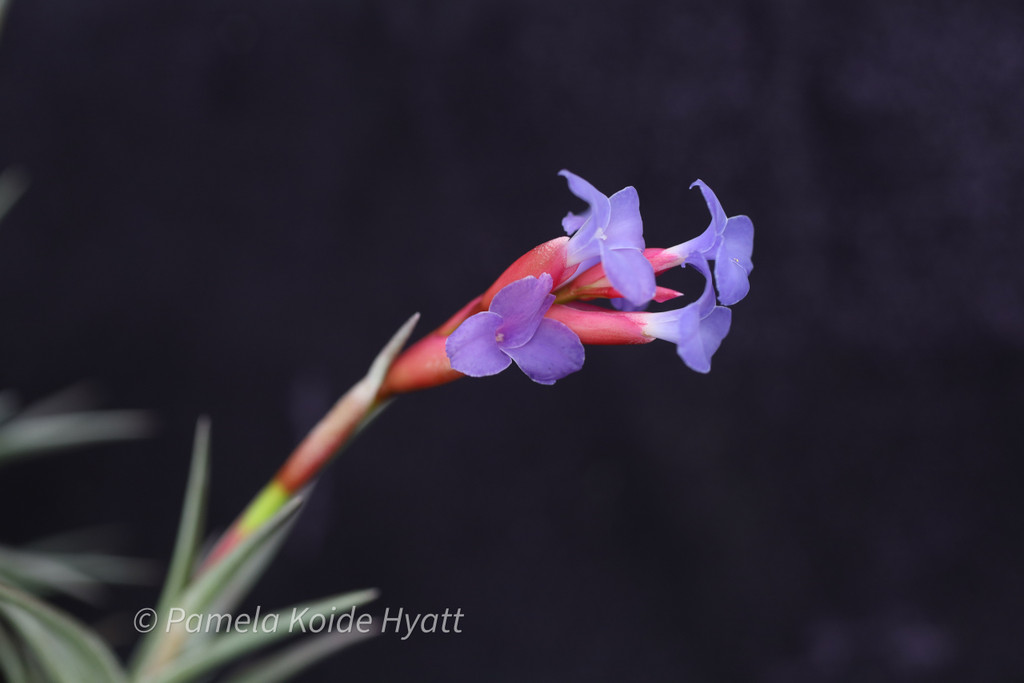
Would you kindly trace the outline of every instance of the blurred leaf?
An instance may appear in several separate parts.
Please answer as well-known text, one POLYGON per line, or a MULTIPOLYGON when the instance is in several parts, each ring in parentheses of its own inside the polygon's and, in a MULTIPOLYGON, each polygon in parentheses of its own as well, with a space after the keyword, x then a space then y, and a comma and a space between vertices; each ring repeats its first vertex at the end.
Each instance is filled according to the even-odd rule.
POLYGON ((237 673, 228 677, 223 683, 278 683, 291 680, 298 674, 341 650, 375 636, 375 632, 364 634, 355 631, 351 633, 325 633, 307 637, 281 651, 258 660, 247 666, 237 673))
POLYGON ((94 603, 101 597, 107 584, 121 584, 136 585, 148 583, 154 574, 154 563, 138 559, 97 553, 48 553, 0 546, 0 578, 29 592, 39 595, 58 593, 74 597, 83 601, 94 603))
POLYGON ((96 409, 102 402, 102 397, 100 392, 94 384, 89 382, 79 382, 34 401, 20 409, 19 415, 23 417, 37 417, 82 412, 96 409))
POLYGON ((98 603, 109 584, 130 585, 145 585, 154 583, 158 568, 155 562, 91 549, 113 545, 110 527, 101 527, 46 537, 16 548, 0 545, 0 579, 36 595, 62 594, 90 603, 98 603))
MULTIPOLYGON (((27 189, 29 180, 27 172, 20 167, 12 166, 0 173, 0 221, 7 213, 27 189)), ((8 4, 7 0, 0 0, 0 31, 2 31, 8 4)))
POLYGON ((248 632, 234 632, 217 635, 211 643, 203 649, 182 655, 171 665, 154 678, 153 683, 184 683, 200 677, 226 664, 290 636, 303 633, 298 627, 291 629, 291 621, 294 614, 302 615, 307 625, 316 614, 327 618, 333 613, 340 616, 354 606, 359 606, 375 599, 378 595, 377 590, 364 590, 335 596, 295 606, 261 616, 258 624, 271 624, 272 615, 276 615, 276 627, 269 630, 255 630, 251 624, 247 626, 248 632))
POLYGON ((76 568, 42 554, 17 550, 0 546, 0 579, 31 593, 42 595, 59 593, 74 597, 87 602, 95 602, 102 592, 103 587, 101 582, 76 568))
POLYGON ((19 404, 15 392, 8 390, 0 391, 0 425, 16 414, 19 404))
POLYGON ((144 411, 123 410, 119 411, 93 411, 34 417, 17 416, 0 426, 0 464, 5 464, 15 459, 51 451, 98 443, 141 438, 149 435, 154 431, 155 421, 149 413, 144 411))
POLYGON ((0 612, 50 679, 59 683, 118 683, 128 681, 112 652, 93 632, 70 617, 23 592, 0 583, 0 612))
POLYGON ((24 654, 20 649, 14 636, 0 619, 0 671, 3 675, 3 679, 9 683, 31 683, 32 679, 24 654))
POLYGON ((33 653, 34 658, 43 672, 46 680, 58 683, 78 683, 78 681, 102 681, 103 671, 90 661, 83 662, 74 645, 56 636, 31 615, 16 607, 5 607, 4 612, 14 629, 33 653))
POLYGON ((134 585, 146 585, 154 583, 157 575, 157 564, 149 560, 97 552, 79 552, 75 553, 62 553, 36 554, 77 570, 103 584, 134 585))
MULTIPOLYGON (((177 601, 185 587, 194 566, 203 532, 206 505, 209 483, 209 452, 210 424, 208 419, 202 417, 197 423, 188 480, 175 545, 167 575, 156 609, 157 615, 166 615, 173 604, 177 601)), ((135 653, 130 668, 134 672, 140 671, 148 662, 157 641, 156 637, 151 636, 143 639, 135 653)))
POLYGON ((189 476, 176 540, 168 573, 157 608, 158 614, 165 614, 167 609, 180 595, 186 585, 196 561, 197 553, 202 539, 209 482, 210 424, 208 419, 201 417, 196 426, 189 476))

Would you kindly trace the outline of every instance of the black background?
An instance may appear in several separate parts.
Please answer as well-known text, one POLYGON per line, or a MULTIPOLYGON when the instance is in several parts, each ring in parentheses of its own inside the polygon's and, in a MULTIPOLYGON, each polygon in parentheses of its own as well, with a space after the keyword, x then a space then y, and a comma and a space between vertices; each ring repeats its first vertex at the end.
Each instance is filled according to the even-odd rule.
MULTIPOLYGON (((608 193, 630 184, 640 191, 648 245, 669 246, 697 234, 708 222, 699 194, 685 189, 698 176, 714 187, 729 214, 750 214, 757 229, 751 294, 734 309, 733 328, 705 377, 685 369, 670 345, 589 349, 585 369, 549 389, 513 371, 400 399, 329 469, 291 539, 251 602, 268 608, 368 585, 383 590, 378 606, 423 613, 462 608, 463 634, 379 638, 317 666, 303 680, 1008 681, 1023 675, 1019 433, 1024 335, 1021 220, 1024 179, 1024 12, 1017 3, 785 2, 648 3, 243 1, 239 2, 14 0, 0 42, 0 165, 19 164, 31 174, 30 190, 0 226, 0 384, 37 399, 84 378, 105 389, 108 406, 151 408, 162 420, 158 438, 5 468, 0 485, 4 541, 17 542, 69 528, 118 522, 131 553, 165 561, 173 541, 194 419, 206 412, 214 423, 213 526, 225 526, 404 319, 419 310, 425 333, 486 286, 516 255, 559 234, 562 214, 581 208, 555 173, 566 166, 608 193)), ((115 592, 107 627, 129 637, 131 613, 156 599, 150 589, 115 592)))

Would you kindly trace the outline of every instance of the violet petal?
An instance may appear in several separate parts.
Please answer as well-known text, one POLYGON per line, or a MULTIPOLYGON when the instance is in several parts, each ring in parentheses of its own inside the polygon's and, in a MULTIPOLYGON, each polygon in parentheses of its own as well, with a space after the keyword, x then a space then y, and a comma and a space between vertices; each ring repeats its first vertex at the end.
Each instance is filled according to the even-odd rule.
POLYGON ((715 305, 715 295, 710 267, 702 253, 695 253, 690 256, 684 264, 696 268, 705 278, 705 288, 698 300, 688 306, 694 306, 701 318, 703 318, 710 314, 715 305))
POLYGON ((550 294, 552 279, 548 273, 542 273, 540 277, 529 276, 511 283, 500 290, 494 297, 489 308, 490 312, 498 315, 504 320, 497 332, 500 336, 499 345, 502 349, 521 346, 530 340, 545 314, 555 300, 555 296, 550 294))
POLYGON ((635 306, 642 306, 654 297, 656 290, 656 284, 653 268, 640 249, 632 248, 611 249, 601 248, 601 257, 605 272, 611 284, 631 303, 635 306))
POLYGON ((680 339, 676 351, 688 367, 700 373, 708 373, 711 368, 711 359, 729 330, 731 323, 731 310, 718 305, 706 317, 700 318, 695 303, 684 308, 679 319, 679 333, 680 339))
POLYGON ((754 226, 747 216, 735 216, 729 218, 724 229, 722 241, 715 256, 714 275, 719 294, 719 301, 724 305, 731 305, 743 299, 749 291, 748 276, 753 267, 751 259, 754 233, 754 226))
POLYGON ((691 190, 695 186, 699 188, 704 198, 711 215, 711 221, 708 227, 709 230, 713 230, 714 234, 721 234, 725 227, 727 219, 725 212, 720 202, 714 192, 702 180, 698 179, 690 185, 691 190))
POLYGON ((569 188, 572 193, 587 203, 589 207, 588 211, 578 216, 571 213, 563 220, 563 226, 570 235, 580 228, 588 218, 593 221, 593 225, 602 228, 608 224, 611 209, 608 197, 599 191, 590 182, 564 169, 557 174, 567 179, 569 188), (583 217, 583 221, 578 220, 583 217))
POLYGON ((615 193, 609 198, 610 210, 610 216, 608 224, 604 231, 606 236, 605 246, 612 249, 627 248, 637 248, 643 250, 645 246, 643 231, 642 220, 639 209, 639 197, 634 187, 630 186, 615 193))
POLYGON ((543 384, 552 384, 557 380, 581 369, 584 362, 584 348, 578 336, 566 324, 550 319, 543 319, 529 342, 517 348, 506 348, 505 351, 533 381, 543 384))
POLYGON ((490 312, 481 312, 467 318, 446 340, 445 349, 452 368, 468 376, 477 377, 489 376, 499 373, 510 365, 511 360, 499 347, 495 336, 503 321, 500 315, 490 312))

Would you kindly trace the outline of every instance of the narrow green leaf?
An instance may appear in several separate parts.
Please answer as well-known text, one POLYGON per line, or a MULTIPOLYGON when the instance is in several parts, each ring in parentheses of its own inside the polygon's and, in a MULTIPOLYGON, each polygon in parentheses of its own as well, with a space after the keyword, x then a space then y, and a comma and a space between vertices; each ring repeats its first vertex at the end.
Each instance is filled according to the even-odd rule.
MULTIPOLYGON (((352 608, 373 601, 378 595, 377 590, 364 590, 334 596, 308 603, 301 604, 265 615, 261 615, 256 624, 247 624, 245 633, 238 631, 219 635, 204 649, 192 651, 181 656, 166 670, 154 679, 153 683, 184 683, 194 680, 246 655, 283 639, 309 631, 310 620, 319 614, 325 621, 314 621, 312 626, 319 631, 326 629, 331 616, 340 617, 352 608)), ((352 632, 360 635, 352 623, 352 632)))
POLYGON ((0 426, 0 464, 16 459, 52 451, 98 443, 136 439, 151 435, 156 425, 151 415, 144 411, 120 410, 116 411, 90 411, 35 417, 15 417, 0 426))
MULTIPOLYGON (((209 484, 210 456, 210 420, 204 416, 197 421, 193 444, 190 468, 176 539, 167 575, 156 608, 157 616, 166 616, 171 606, 180 598, 195 563, 204 532, 205 518, 209 484)), ((143 669, 149 661, 158 638, 155 634, 142 639, 132 657, 129 669, 133 674, 143 669)))
POLYGON ((31 654, 26 652, 25 655, 25 661, 27 677, 27 683, 53 683, 47 677, 45 672, 41 667, 40 663, 31 654))
POLYGON ((30 674, 24 655, 13 635, 0 619, 0 672, 8 683, 31 683, 30 674))
POLYGON ((67 553, 43 552, 18 548, 11 548, 0 545, 0 579, 36 595, 64 594, 92 604, 101 599, 108 583, 138 585, 150 583, 153 574, 153 563, 143 560, 99 553, 67 553))
POLYGON ((157 564, 149 560, 104 553, 84 552, 65 553, 40 553, 45 557, 81 572, 97 582, 104 584, 133 585, 153 585, 159 574, 157 564))
POLYGON ((0 546, 0 579, 31 593, 43 595, 59 593, 88 602, 95 602, 102 593, 103 587, 101 583, 81 570, 40 553, 34 553, 0 546))
POLYGON ((350 633, 321 634, 305 638, 281 651, 258 660, 237 673, 228 677, 222 683, 278 683, 294 680, 299 673, 342 650, 375 636, 375 632, 364 634, 356 632, 350 633))
POLYGON ((34 653, 36 662, 43 671, 47 680, 56 683, 98 683, 103 680, 103 670, 97 668, 97 663, 87 659, 83 661, 73 644, 62 639, 50 631, 31 615, 14 606, 5 605, 1 609, 23 641, 34 653))
POLYGON ((112 652, 96 634, 72 618, 21 591, 0 583, 0 609, 30 647, 36 652, 38 661, 47 669, 47 673, 63 676, 67 666, 72 672, 71 677, 57 680, 67 680, 73 683, 120 683, 128 680, 112 652))
POLYGON ((198 549, 202 541, 209 482, 210 442, 210 421, 204 416, 198 422, 196 427, 190 471, 176 540, 168 573, 157 607, 158 614, 163 614, 180 595, 186 585, 195 562, 198 549))

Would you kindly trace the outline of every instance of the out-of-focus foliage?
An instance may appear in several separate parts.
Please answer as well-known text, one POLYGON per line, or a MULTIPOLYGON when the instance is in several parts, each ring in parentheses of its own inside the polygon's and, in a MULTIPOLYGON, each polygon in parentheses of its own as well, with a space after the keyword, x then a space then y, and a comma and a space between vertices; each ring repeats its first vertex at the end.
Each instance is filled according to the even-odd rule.
MULTIPOLYGON (((105 683, 119 681, 177 683, 206 680, 217 671, 303 631, 286 627, 246 632, 191 632, 181 624, 153 629, 141 639, 129 667, 124 667, 96 632, 32 593, 68 595, 94 601, 105 582, 134 582, 150 573, 146 562, 99 553, 54 551, 53 546, 73 546, 87 536, 82 535, 18 549, 0 547, 0 671, 9 683, 105 683)), ((163 620, 174 607, 187 614, 232 613, 267 568, 293 525, 309 492, 294 497, 282 509, 215 564, 200 571, 199 550, 203 540, 209 465, 209 426, 204 420, 198 426, 179 530, 168 574, 154 613, 163 620)), ((233 683, 267 683, 286 680, 320 660, 373 634, 331 632, 309 636, 230 674, 233 683)), ((336 595, 278 611, 275 623, 288 624, 291 615, 302 612, 307 620, 319 615, 325 617, 372 601, 378 594, 372 589, 336 595)))

